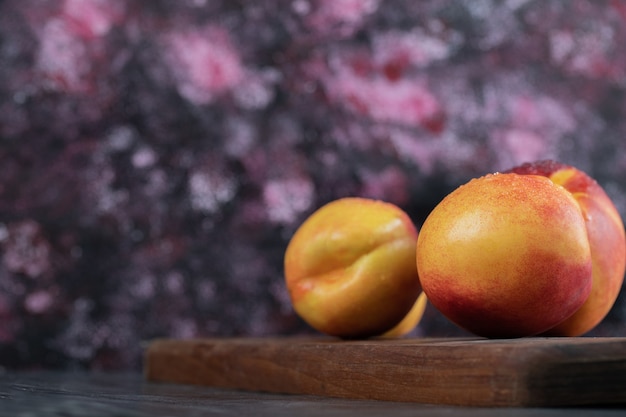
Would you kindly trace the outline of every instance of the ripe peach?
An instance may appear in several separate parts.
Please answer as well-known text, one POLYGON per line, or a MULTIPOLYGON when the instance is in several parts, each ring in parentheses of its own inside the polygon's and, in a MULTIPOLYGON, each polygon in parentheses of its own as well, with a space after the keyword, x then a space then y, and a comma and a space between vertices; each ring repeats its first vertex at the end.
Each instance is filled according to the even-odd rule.
POLYGON ((427 305, 427 297, 423 291, 418 297, 412 308, 402 320, 391 329, 382 334, 380 338, 394 338, 404 336, 416 328, 423 316, 427 305))
POLYGON ((622 287, 626 265, 626 241, 623 222, 614 204, 601 186, 585 173, 572 166, 552 161, 540 161, 513 168, 510 172, 545 176, 571 193, 581 207, 586 225, 587 234, 590 246, 592 262, 592 285, 591 294, 581 308, 570 317, 550 330, 545 334, 557 336, 578 336, 588 332, 601 322, 611 309, 622 287))
POLYGON ((381 335, 399 323, 411 309, 421 291, 415 260, 417 230, 407 214, 396 206, 385 202, 362 198, 344 198, 329 203, 318 209, 300 226, 291 239, 285 252, 284 265, 286 284, 295 311, 312 327, 323 333, 344 338, 362 338, 381 335))
POLYGON ((568 191, 543 176, 508 173, 497 173, 474 179, 450 193, 431 212, 421 228, 417 244, 417 266, 423 289, 431 303, 453 322, 475 334, 488 337, 519 337, 535 335, 552 328, 570 316, 583 305, 591 290, 591 252, 582 211, 578 203, 568 191))

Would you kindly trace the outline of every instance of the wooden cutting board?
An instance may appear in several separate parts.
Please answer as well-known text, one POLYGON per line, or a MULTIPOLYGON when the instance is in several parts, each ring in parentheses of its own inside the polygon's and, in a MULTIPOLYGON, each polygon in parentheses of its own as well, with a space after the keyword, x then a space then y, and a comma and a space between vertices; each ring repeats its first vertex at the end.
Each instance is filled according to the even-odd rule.
POLYGON ((204 385, 223 388, 280 393, 308 394, 357 399, 369 399, 469 406, 561 406, 626 404, 626 338, 530 338, 506 340, 417 338, 390 340, 347 341, 321 338, 219 338, 188 340, 156 340, 148 346, 145 356, 145 376, 147 380, 204 385))

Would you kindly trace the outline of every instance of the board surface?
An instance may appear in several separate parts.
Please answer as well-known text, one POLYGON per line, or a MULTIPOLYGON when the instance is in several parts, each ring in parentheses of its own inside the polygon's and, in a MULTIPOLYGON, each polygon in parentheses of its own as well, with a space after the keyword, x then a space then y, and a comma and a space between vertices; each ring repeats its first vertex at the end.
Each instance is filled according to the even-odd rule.
POLYGON ((165 339, 151 342, 145 353, 144 371, 146 380, 203 385, 223 388, 280 393, 307 394, 335 397, 470 406, 562 406, 626 404, 626 338, 530 338, 501 340, 412 338, 408 339, 349 341, 321 338, 218 338, 210 339, 177 340, 165 339))

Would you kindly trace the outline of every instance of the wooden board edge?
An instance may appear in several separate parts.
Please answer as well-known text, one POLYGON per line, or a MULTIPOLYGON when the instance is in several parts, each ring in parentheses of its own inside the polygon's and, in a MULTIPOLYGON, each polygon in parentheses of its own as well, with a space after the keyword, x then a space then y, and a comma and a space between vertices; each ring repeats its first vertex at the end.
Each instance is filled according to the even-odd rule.
POLYGON ((626 404, 626 339, 617 341, 609 357, 603 359, 599 370, 592 359, 584 364, 576 362, 589 353, 597 352, 605 344, 592 341, 578 341, 565 353, 559 351, 559 341, 554 342, 554 349, 541 349, 539 356, 531 350, 516 349, 517 342, 511 343, 511 354, 499 353, 500 362, 471 356, 471 349, 507 349, 507 343, 456 340, 440 341, 419 341, 418 346, 425 357, 410 351, 412 342, 378 344, 297 340, 298 348, 303 350, 301 358, 307 359, 306 349, 319 347, 320 342, 326 351, 315 369, 284 358, 280 340, 264 344, 250 339, 203 339, 191 341, 171 340, 156 340, 150 343, 145 354, 145 379, 152 381, 172 382, 251 391, 262 391, 280 394, 310 394, 318 396, 483 407, 565 406, 626 404), (396 363, 366 364, 367 352, 373 346, 421 363, 422 370, 413 366, 401 367, 396 363), (332 361, 333 351, 345 355, 345 349, 358 349, 354 371, 332 361), (446 359, 459 368, 450 373, 438 376, 437 364, 430 366, 427 361, 446 359), (608 391, 586 384, 604 377, 615 382, 614 387, 608 391), (376 389, 360 386, 357 382, 344 380, 345 386, 336 380, 353 377, 364 379, 365 383, 379 385, 376 389), (456 349, 456 356, 437 355, 437 349, 456 349), (273 379, 253 374, 260 369, 268 370, 273 379), (482 367, 473 368, 467 361, 482 361, 482 367), (233 349, 239 351, 240 359, 226 351, 233 349), (463 346, 471 346, 469 355, 463 346), (555 378, 550 372, 565 376, 555 378), (489 392, 483 387, 492 387, 489 392))

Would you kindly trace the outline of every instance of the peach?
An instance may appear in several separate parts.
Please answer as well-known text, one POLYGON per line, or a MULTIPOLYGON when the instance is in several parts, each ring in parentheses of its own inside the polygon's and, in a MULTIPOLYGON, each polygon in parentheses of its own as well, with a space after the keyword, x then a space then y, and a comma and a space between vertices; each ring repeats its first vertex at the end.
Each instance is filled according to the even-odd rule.
POLYGON ((417 327, 423 316, 427 305, 427 296, 422 292, 418 297, 412 308, 402 320, 391 329, 387 331, 380 336, 382 338, 395 338, 405 336, 417 327))
POLYGON ((417 267, 423 289, 431 304, 456 324, 477 335, 488 337, 521 337, 535 335, 547 331, 566 319, 582 306, 590 293, 592 285, 592 260, 585 222, 580 206, 570 193, 544 176, 509 173, 495 173, 471 180, 446 196, 432 211, 424 222, 419 234, 416 253, 417 267))
POLYGON ((386 202, 356 197, 337 199, 321 207, 302 223, 290 240, 285 253, 284 266, 286 284, 293 307, 297 314, 312 327, 323 333, 343 338, 363 338, 381 335, 400 323, 413 307, 421 291, 415 260, 417 230, 407 214, 395 205, 386 202))
POLYGON ((591 252, 592 264, 592 285, 591 294, 583 305, 570 317, 548 331, 545 335, 564 336, 577 336, 587 333, 601 322, 613 306, 622 287, 626 265, 626 241, 623 222, 613 202, 599 184, 585 173, 575 167, 552 161, 541 161, 522 165, 509 171, 522 174, 542 175, 569 191, 579 204, 583 213, 591 252))

